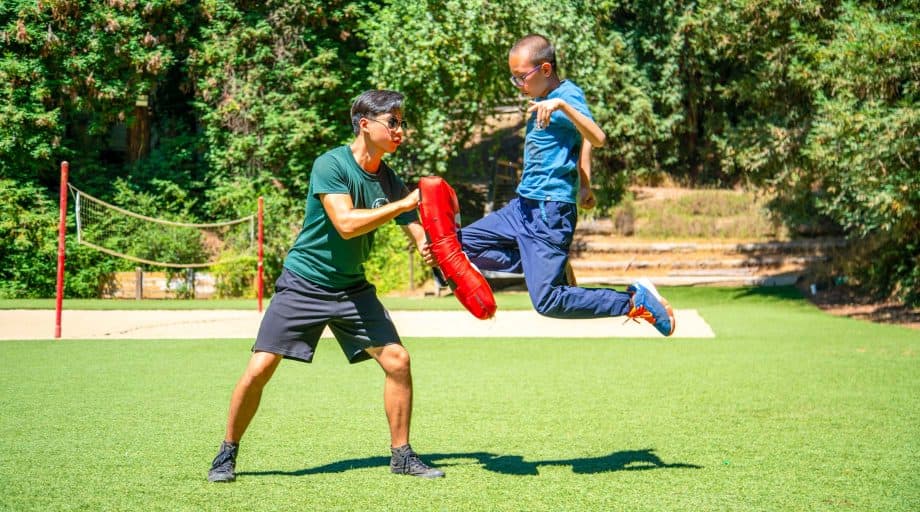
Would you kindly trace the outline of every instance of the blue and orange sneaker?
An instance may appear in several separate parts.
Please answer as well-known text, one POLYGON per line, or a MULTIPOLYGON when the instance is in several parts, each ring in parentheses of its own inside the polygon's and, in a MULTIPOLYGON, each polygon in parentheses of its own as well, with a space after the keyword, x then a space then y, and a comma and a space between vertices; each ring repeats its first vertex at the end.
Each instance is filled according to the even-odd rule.
POLYGON ((627 314, 628 318, 638 322, 639 317, 651 323, 663 336, 670 336, 675 331, 676 323, 673 311, 668 301, 661 297, 654 285, 648 279, 644 278, 626 288, 631 297, 631 308, 627 314))

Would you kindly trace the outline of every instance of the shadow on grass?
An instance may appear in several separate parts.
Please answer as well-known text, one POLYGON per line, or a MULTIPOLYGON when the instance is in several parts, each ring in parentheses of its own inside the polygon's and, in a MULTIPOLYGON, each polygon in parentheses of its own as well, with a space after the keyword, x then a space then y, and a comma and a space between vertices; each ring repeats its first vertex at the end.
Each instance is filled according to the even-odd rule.
POLYGON ((759 286, 755 287, 748 287, 740 289, 732 295, 736 299, 745 298, 756 298, 773 301, 801 301, 805 299, 800 290, 793 286, 759 286))
MULTIPOLYGON (((535 461, 525 461, 524 457, 515 455, 498 455, 486 452, 446 453, 422 455, 423 460, 439 468, 476 464, 481 465, 485 470, 508 475, 539 475, 539 466, 570 466, 575 474, 593 474, 620 471, 632 471, 674 468, 697 469, 703 467, 693 464, 679 463, 667 464, 654 453, 654 449, 638 450, 618 451, 601 457, 535 461), (461 462, 466 458, 470 462, 461 462)), ((344 460, 321 466, 293 471, 268 471, 238 472, 239 476, 302 476, 314 474, 339 473, 355 469, 378 467, 387 467, 390 461, 389 457, 368 457, 368 458, 344 460)))

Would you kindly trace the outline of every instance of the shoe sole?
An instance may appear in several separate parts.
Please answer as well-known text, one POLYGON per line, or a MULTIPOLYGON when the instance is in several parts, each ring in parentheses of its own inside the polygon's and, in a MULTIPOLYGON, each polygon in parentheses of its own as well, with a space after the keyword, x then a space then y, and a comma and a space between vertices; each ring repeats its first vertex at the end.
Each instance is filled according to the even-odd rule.
POLYGON ((664 307, 669 318, 671 327, 670 331, 664 336, 671 336, 674 332, 676 328, 676 319, 674 315, 673 310, 668 301, 661 296, 652 282, 646 278, 641 278, 636 283, 649 290, 652 294, 664 307))
POLYGON ((445 473, 429 474, 416 474, 397 472, 391 472, 391 473, 396 475, 413 477, 426 479, 430 479, 445 478, 445 473))

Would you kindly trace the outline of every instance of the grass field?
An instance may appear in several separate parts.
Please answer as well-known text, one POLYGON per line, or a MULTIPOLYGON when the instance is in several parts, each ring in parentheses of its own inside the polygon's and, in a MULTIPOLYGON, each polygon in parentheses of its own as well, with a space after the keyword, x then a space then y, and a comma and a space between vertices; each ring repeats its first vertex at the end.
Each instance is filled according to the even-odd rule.
POLYGON ((789 289, 669 289, 668 294, 680 308, 697 308, 716 331, 716 339, 640 340, 408 339, 416 388, 413 445, 448 474, 444 480, 426 481, 388 474, 388 436, 381 403, 382 373, 372 362, 349 367, 333 342, 323 342, 314 365, 284 362, 266 392, 261 409, 241 447, 237 483, 209 485, 204 476, 222 436, 230 391, 246 362, 251 340, 0 342, 0 510, 272 510, 920 510, 920 331, 826 316, 789 289))

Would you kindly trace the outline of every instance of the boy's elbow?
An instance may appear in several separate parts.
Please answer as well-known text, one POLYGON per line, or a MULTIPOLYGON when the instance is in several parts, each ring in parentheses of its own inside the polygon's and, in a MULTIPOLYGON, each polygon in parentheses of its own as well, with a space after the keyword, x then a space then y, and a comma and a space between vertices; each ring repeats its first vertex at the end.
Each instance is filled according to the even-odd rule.
POLYGON ((357 229, 357 227, 347 222, 341 222, 337 223, 333 222, 333 226, 341 238, 348 240, 357 236, 360 234, 357 229))
POLYGON ((593 146, 597 148, 601 148, 605 145, 606 141, 606 134, 603 132, 599 132, 598 136, 596 141, 592 143, 592 147, 593 146))
POLYGON ((345 240, 349 240, 355 236, 354 232, 349 230, 343 229, 339 227, 336 227, 336 231, 341 238, 345 240))

